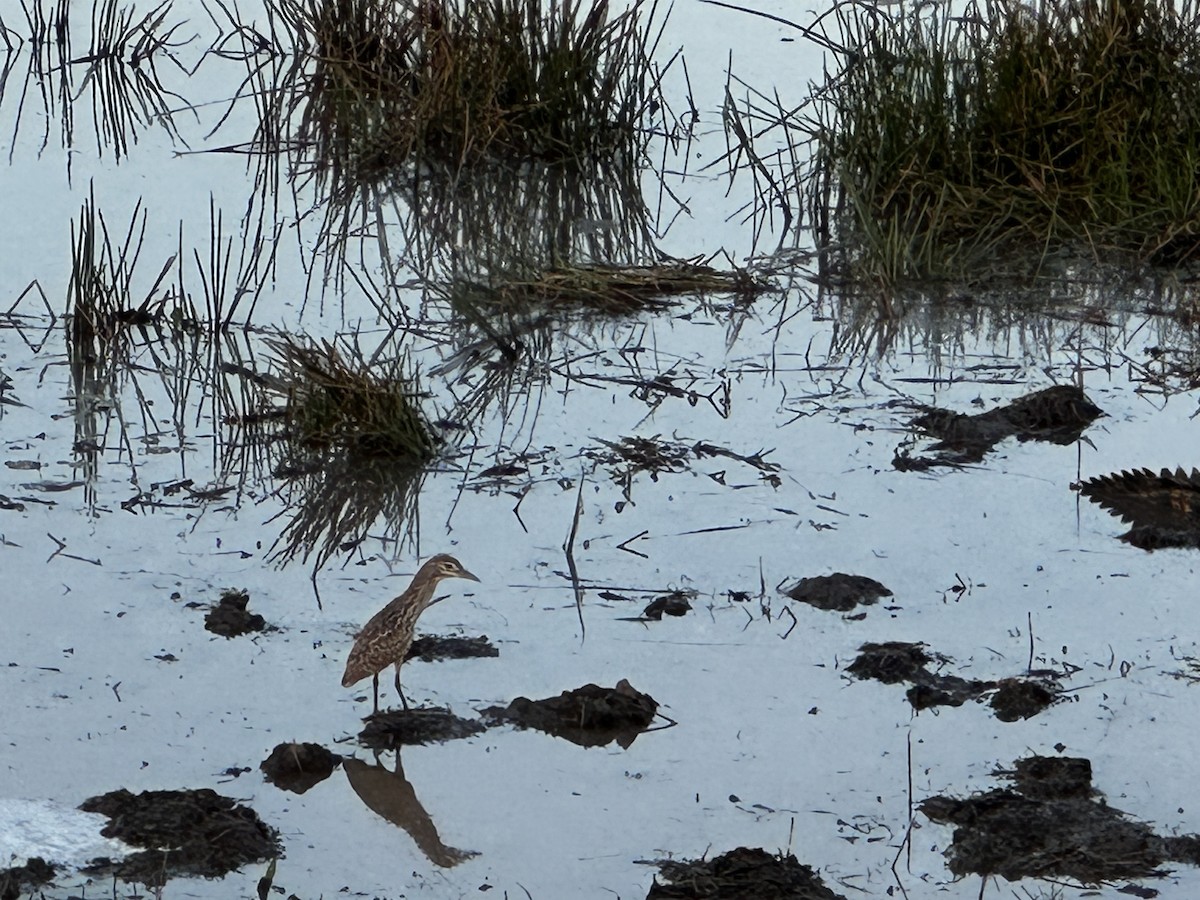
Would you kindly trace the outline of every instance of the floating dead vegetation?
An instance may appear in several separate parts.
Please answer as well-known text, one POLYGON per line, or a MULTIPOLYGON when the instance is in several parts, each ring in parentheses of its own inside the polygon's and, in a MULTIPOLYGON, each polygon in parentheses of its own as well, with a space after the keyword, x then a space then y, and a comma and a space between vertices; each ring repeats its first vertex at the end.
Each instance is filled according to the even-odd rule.
POLYGON ((79 809, 100 813, 111 819, 101 834, 145 849, 118 861, 95 861, 84 870, 90 874, 111 875, 128 882, 139 882, 152 887, 160 887, 173 877, 219 878, 247 864, 276 858, 282 853, 277 831, 262 822, 252 809, 209 789, 146 791, 136 795, 122 789, 87 799, 79 809))
POLYGON ((881 583, 866 576, 841 573, 803 578, 790 586, 780 588, 781 592, 792 599, 803 602, 823 610, 850 612, 857 607, 876 604, 880 599, 893 596, 893 592, 881 583))
POLYGON ((565 692, 556 697, 537 701, 519 696, 506 707, 491 707, 483 711, 484 717, 495 723, 509 723, 521 728, 533 728, 586 747, 602 746, 614 741, 627 750, 639 734, 649 729, 657 714, 658 704, 652 697, 634 689, 626 679, 621 679, 613 689, 591 684, 565 692))
MULTIPOLYGON (((584 449, 583 456, 611 468, 612 479, 625 485, 625 499, 629 500, 633 476, 640 472, 648 472, 652 481, 656 481, 661 473, 680 473, 689 470, 691 461, 714 457, 723 457, 743 463, 760 472, 758 482, 778 487, 780 466, 765 459, 770 450, 745 455, 702 441, 690 445, 684 442, 663 440, 658 434, 649 437, 637 436, 623 437, 616 441, 598 440, 605 449, 584 449)), ((723 470, 708 476, 723 486, 727 481, 727 473, 723 470)))
POLYGON ((470 737, 485 731, 488 726, 479 720, 463 718, 452 713, 448 708, 423 707, 405 710, 377 713, 368 717, 365 726, 358 736, 358 742, 366 748, 379 751, 395 750, 402 746, 445 742, 470 737))
POLYGON ((525 310, 533 307, 558 311, 584 309, 611 315, 622 315, 670 307, 673 297, 696 294, 732 294, 750 298, 770 288, 744 270, 720 271, 698 260, 682 260, 638 266, 592 265, 562 265, 536 273, 526 278, 511 278, 488 285, 464 282, 452 287, 450 297, 454 307, 461 310, 464 306, 479 310, 525 310))
POLYGON ((57 868, 40 857, 30 857, 23 865, 0 869, 0 900, 18 900, 22 895, 27 894, 32 897, 44 887, 52 882, 57 868))
MULTIPOLYGON (((1030 756, 1016 761, 1013 770, 994 773, 1012 780, 1013 787, 996 789, 964 799, 936 795, 921 802, 919 808, 931 821, 955 826, 953 841, 947 852, 949 869, 957 876, 976 874, 986 878, 999 875, 1011 882, 1030 877, 1058 881, 1068 879, 1087 886, 1164 877, 1167 873, 1159 867, 1171 861, 1200 866, 1200 835, 1158 836, 1149 825, 1131 820, 1125 813, 1107 805, 1093 787, 1091 763, 1085 758, 1030 756)), ((1132 884, 1122 892, 1151 896, 1132 884)))
POLYGON ((278 744, 259 766, 267 781, 279 788, 297 794, 302 794, 329 777, 342 761, 342 757, 317 744, 309 742, 288 742, 278 744))
POLYGON ((490 641, 486 635, 472 637, 427 635, 414 640, 408 650, 404 660, 420 659, 426 662, 449 660, 499 657, 499 650, 490 641))
POLYGON ((1033 440, 1065 445, 1075 443, 1090 424, 1105 413, 1090 401, 1081 389, 1073 385, 1058 385, 1032 393, 985 413, 970 415, 930 406, 911 423, 911 427, 938 440, 923 456, 912 456, 906 447, 898 450, 893 460, 894 467, 901 471, 919 471, 941 466, 956 467, 981 462, 997 443, 1011 437, 1024 441, 1033 440))
POLYGON ((1193 468, 1190 474, 1180 466, 1173 472, 1165 467, 1157 474, 1146 468, 1091 478, 1078 485, 1081 494, 1133 527, 1119 538, 1136 547, 1149 551, 1166 548, 1200 548, 1200 470, 1193 468))
POLYGON ((247 591, 238 589, 227 589, 221 593, 218 603, 205 615, 205 629, 215 634, 231 638, 254 632, 261 632, 268 628, 262 615, 248 612, 249 595, 247 591))
POLYGON ((915 711, 941 706, 958 707, 970 701, 986 701, 999 721, 1014 722, 1037 715, 1057 701, 1062 693, 1057 673, 1047 670, 991 681, 964 678, 929 670, 929 664, 947 665, 952 661, 943 655, 927 652, 923 643, 885 642, 862 644, 858 655, 847 668, 848 673, 860 679, 873 679, 885 684, 911 683, 905 696, 915 711))
POLYGON ((772 854, 760 848, 740 847, 713 858, 690 861, 660 860, 654 862, 666 883, 660 883, 657 875, 647 894, 647 900, 709 900, 714 897, 723 900, 846 900, 843 896, 832 891, 812 868, 801 863, 791 854, 772 854))
POLYGON ((356 758, 348 758, 343 761, 343 769, 354 792, 370 810, 406 832, 430 861, 443 868, 452 867, 479 854, 446 845, 441 839, 432 819, 417 796, 414 787, 405 775, 399 751, 396 751, 394 770, 389 770, 380 762, 373 765, 356 758))

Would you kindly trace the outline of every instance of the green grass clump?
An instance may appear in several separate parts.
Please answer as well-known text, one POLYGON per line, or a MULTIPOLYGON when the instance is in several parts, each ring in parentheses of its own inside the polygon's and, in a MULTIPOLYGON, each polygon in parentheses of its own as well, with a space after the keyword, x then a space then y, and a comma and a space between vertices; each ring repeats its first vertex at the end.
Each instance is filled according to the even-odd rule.
POLYGON ((818 239, 852 280, 892 286, 917 279, 1025 274, 1036 269, 1047 255, 1082 254, 1101 260, 1176 265, 1195 259, 1200 248, 1200 14, 1191 0, 1176 4, 1154 0, 1045 0, 1031 6, 1014 0, 972 3, 958 16, 941 4, 910 4, 893 16, 883 7, 849 4, 838 7, 845 65, 814 96, 802 129, 815 141, 814 176, 805 188, 818 239))
POLYGON ((333 344, 306 345, 290 339, 273 341, 277 372, 274 382, 286 389, 287 399, 284 418, 298 458, 305 455, 302 451, 337 450, 359 460, 386 458, 415 464, 433 459, 437 443, 424 417, 411 382, 399 372, 399 362, 388 371, 375 372, 360 358, 347 362, 333 344))
POLYGON ((653 7, 643 23, 641 1, 612 13, 606 1, 489 0, 460 4, 446 0, 275 0, 310 39, 315 63, 304 120, 304 136, 319 145, 318 157, 347 162, 362 176, 417 159, 459 165, 485 158, 586 159, 634 151, 644 143, 644 120, 659 98, 648 23, 653 17, 653 7))

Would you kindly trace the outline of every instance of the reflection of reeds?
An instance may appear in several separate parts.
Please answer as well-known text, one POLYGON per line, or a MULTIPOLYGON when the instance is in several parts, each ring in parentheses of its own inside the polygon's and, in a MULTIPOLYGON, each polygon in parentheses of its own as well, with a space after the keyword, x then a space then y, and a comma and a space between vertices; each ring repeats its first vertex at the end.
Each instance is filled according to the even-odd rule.
POLYGON ((304 466, 292 468, 285 461, 275 473, 285 480, 278 493, 285 504, 288 516, 287 523, 270 551, 269 558, 281 567, 298 559, 306 562, 312 558, 314 573, 338 553, 352 554, 378 520, 382 521, 381 540, 394 542, 398 551, 409 545, 417 527, 418 498, 423 478, 422 467, 379 457, 365 459, 343 453, 328 451, 318 455, 306 454, 304 466))
MULTIPOLYGON (((74 104, 86 93, 90 95, 97 151, 111 148, 118 161, 128 156, 130 144, 137 141, 139 130, 152 125, 162 127, 173 140, 180 140, 167 99, 186 101, 164 88, 156 67, 160 58, 179 66, 171 55, 173 35, 183 22, 167 25, 172 3, 166 0, 141 17, 121 0, 104 0, 91 6, 90 44, 84 53, 76 56, 71 47, 70 2, 60 0, 47 15, 41 3, 21 4, 32 50, 28 78, 39 80, 44 116, 43 147, 48 140, 50 122, 59 117, 64 147, 75 146, 74 104), (75 76, 81 66, 85 71, 77 87, 75 76)), ((0 15, 0 33, 11 28, 0 15)), ((72 162, 68 155, 68 174, 72 162)))
POLYGON ((551 266, 567 263, 592 263, 608 265, 635 265, 655 261, 654 224, 644 202, 641 182, 642 168, 636 159, 623 158, 604 163, 497 163, 477 166, 464 175, 449 169, 427 167, 420 177, 395 183, 395 203, 406 255, 419 272, 441 271, 440 279, 452 279, 460 273, 551 266))

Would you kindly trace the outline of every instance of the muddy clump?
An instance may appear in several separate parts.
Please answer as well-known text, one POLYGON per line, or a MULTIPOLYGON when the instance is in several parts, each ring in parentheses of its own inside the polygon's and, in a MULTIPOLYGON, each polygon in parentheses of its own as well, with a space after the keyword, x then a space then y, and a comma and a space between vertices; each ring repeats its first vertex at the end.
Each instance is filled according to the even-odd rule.
POLYGON ((1200 470, 1193 468, 1190 475, 1181 466, 1173 472, 1165 468, 1157 474, 1147 468, 1092 478, 1079 484, 1079 493, 1133 527, 1119 538, 1138 548, 1149 551, 1167 548, 1200 548, 1200 470))
POLYGON ((910 427, 938 441, 927 450, 927 455, 913 456, 898 450, 892 464, 900 471, 918 471, 940 466, 954 467, 981 462, 997 443, 1012 437, 1022 441, 1034 440, 1066 445, 1076 442, 1095 419, 1105 414, 1075 385, 1057 385, 1019 398, 1011 403, 980 414, 969 415, 942 408, 928 407, 910 423, 910 427))
POLYGON ((444 742, 473 736, 486 730, 487 726, 478 720, 468 719, 453 714, 448 708, 425 707, 414 709, 377 713, 367 718, 365 726, 358 736, 359 744, 371 750, 393 750, 405 745, 414 745, 444 742))
POLYGON ((561 694, 557 697, 534 701, 524 697, 518 697, 505 708, 492 707, 484 711, 484 716, 498 723, 510 723, 522 728, 533 728, 587 747, 602 746, 614 741, 624 748, 628 748, 640 733, 648 728, 656 716, 658 704, 652 697, 633 688, 626 679, 621 679, 613 689, 590 684, 561 694))
POLYGON ((1033 756, 1016 761, 1013 771, 996 772, 1012 780, 1013 788, 997 789, 962 800, 944 796, 928 797, 918 808, 932 821, 956 826, 952 843, 947 852, 949 869, 956 875, 1002 876, 1010 882, 1029 877, 1057 880, 1070 879, 1087 885, 1164 876, 1167 872, 1158 867, 1171 861, 1200 865, 1200 836, 1160 837, 1148 825, 1131 820, 1126 814, 1107 805, 1092 785, 1089 759, 1033 756))
POLYGON ((893 596, 893 592, 880 583, 866 576, 835 573, 830 575, 803 578, 794 584, 780 590, 788 597, 824 610, 843 612, 849 612, 859 605, 873 605, 882 598, 893 596))
POLYGON ((262 632, 266 627, 265 619, 260 615, 249 613, 247 609, 250 594, 244 590, 229 589, 223 592, 217 605, 211 608, 205 619, 205 629, 215 634, 231 638, 254 632, 262 632))
POLYGON ((0 869, 0 900, 16 900, 26 892, 32 897, 34 892, 50 883, 55 875, 55 866, 38 857, 30 857, 24 865, 0 869))
POLYGON ((658 596, 644 608, 641 618, 645 620, 661 621, 664 615, 679 617, 686 615, 692 609, 689 593, 682 591, 674 591, 658 596))
POLYGON ((924 644, 900 642, 866 643, 859 648, 859 655, 847 668, 848 673, 858 678, 876 680, 886 684, 911 683, 906 697, 915 711, 941 706, 958 707, 969 701, 987 700, 997 719, 1006 722, 1013 722, 1037 715, 1056 701, 1062 690, 1056 680, 1057 674, 1047 671, 993 681, 970 679, 928 670, 929 664, 945 665, 951 663, 947 657, 927 652, 924 644))
POLYGON ((160 888, 171 877, 219 878, 247 864, 277 858, 282 853, 277 832, 263 822, 253 810, 209 789, 148 791, 136 795, 122 789, 87 799, 79 808, 85 811, 101 813, 111 820, 101 832, 103 836, 118 839, 132 845, 148 848, 117 862, 95 861, 85 871, 91 874, 114 875, 123 880, 160 888))
POLYGON ((662 876, 669 884, 661 884, 656 877, 647 895, 647 900, 710 900, 715 897, 724 900, 846 900, 843 896, 829 889, 811 867, 800 863, 790 854, 773 855, 759 848, 741 847, 709 860, 685 862, 666 860, 656 862, 662 876))
POLYGON ((458 659, 499 657, 499 650, 491 643, 486 635, 475 637, 443 636, 429 635, 416 639, 411 645, 405 657, 405 661, 418 658, 427 662, 458 659))
POLYGON ((342 761, 340 756, 317 744, 309 742, 301 743, 290 742, 277 745, 259 767, 268 781, 281 789, 298 794, 302 794, 331 775, 342 761))

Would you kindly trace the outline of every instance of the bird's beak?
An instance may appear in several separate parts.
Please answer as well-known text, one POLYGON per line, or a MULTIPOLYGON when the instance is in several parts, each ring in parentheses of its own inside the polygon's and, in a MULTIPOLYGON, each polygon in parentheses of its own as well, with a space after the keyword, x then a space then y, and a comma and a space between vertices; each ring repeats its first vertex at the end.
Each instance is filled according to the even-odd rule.
POLYGON ((459 572, 458 577, 477 582, 480 582, 480 580, 477 576, 470 572, 464 569, 459 572))

